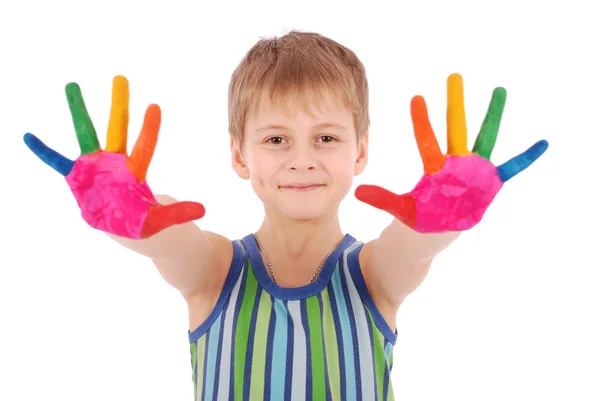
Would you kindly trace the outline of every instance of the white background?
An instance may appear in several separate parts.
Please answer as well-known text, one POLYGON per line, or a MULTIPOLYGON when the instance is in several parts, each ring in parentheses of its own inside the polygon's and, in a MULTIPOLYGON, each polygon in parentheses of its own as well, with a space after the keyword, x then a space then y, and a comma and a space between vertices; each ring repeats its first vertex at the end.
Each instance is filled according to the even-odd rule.
MULTIPOLYGON (((415 93, 425 96, 441 146, 445 149, 446 76, 454 72, 463 74, 469 134, 472 145, 495 86, 507 87, 508 100, 493 160, 498 165, 545 137, 551 148, 538 162, 506 185, 487 212, 484 221, 438 257, 427 280, 400 308, 393 380, 397 400, 600 400, 599 293, 597 163, 600 101, 597 6, 590 1, 417 1, 393 3, 313 1, 194 2, 188 1, 20 1, 0 5, 0 169, 1 173, 0 334, 0 400, 193 400, 185 304, 176 291, 164 283, 149 261, 122 248, 84 223, 63 178, 36 158, 22 142, 23 133, 31 132, 68 157, 77 158, 78 148, 64 92, 66 82, 78 81, 103 145, 108 119, 113 75, 123 74, 131 81, 130 147, 137 136, 146 106, 156 101, 164 111, 161 136, 148 178, 153 191, 203 203, 208 211, 200 226, 236 239, 257 229, 263 212, 248 183, 236 178, 229 161, 226 94, 230 75, 247 50, 261 37, 280 35, 291 29, 320 32, 353 49, 366 65, 371 89, 371 142, 369 167, 354 183, 374 183, 399 193, 412 189, 422 172, 410 120, 409 101, 415 93)), ((341 211, 344 230, 366 242, 379 234, 391 217, 354 199, 351 192, 341 211)))

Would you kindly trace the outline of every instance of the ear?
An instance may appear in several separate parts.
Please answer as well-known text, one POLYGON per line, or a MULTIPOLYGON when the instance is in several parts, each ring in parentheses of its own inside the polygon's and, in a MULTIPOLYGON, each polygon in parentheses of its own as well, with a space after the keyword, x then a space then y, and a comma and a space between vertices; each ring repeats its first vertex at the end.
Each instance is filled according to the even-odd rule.
POLYGON ((241 151, 242 145, 238 143, 233 136, 230 139, 231 158, 232 166, 234 170, 240 178, 245 179, 249 179, 250 177, 249 170, 243 157, 242 150, 241 151))
POLYGON ((367 165, 368 159, 368 146, 369 132, 367 131, 361 140, 358 144, 358 151, 357 158, 354 165, 354 175, 356 176, 362 173, 367 165))

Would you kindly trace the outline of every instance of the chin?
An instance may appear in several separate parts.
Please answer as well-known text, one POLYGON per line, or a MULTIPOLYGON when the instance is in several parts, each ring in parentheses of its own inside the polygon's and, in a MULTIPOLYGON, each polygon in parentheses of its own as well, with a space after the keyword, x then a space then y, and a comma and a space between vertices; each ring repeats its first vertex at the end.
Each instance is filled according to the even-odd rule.
POLYGON ((281 214, 292 220, 304 222, 314 220, 318 220, 324 217, 337 213, 339 207, 339 203, 333 203, 330 201, 325 203, 319 202, 317 199, 312 201, 296 202, 283 202, 278 209, 281 214))
POLYGON ((305 222, 310 221, 317 220, 328 214, 327 212, 331 210, 326 211, 322 210, 308 210, 304 207, 303 210, 294 209, 296 210, 291 210, 290 211, 288 207, 287 210, 282 210, 280 211, 283 215, 292 220, 296 221, 305 222))

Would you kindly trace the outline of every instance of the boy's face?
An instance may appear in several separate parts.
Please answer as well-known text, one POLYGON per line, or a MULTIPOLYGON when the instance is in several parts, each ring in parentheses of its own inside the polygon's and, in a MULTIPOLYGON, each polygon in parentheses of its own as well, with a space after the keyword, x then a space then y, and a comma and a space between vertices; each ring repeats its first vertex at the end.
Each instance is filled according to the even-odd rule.
POLYGON ((359 144, 351 111, 326 98, 321 108, 312 107, 309 114, 299 107, 288 115, 279 107, 267 101, 262 101, 257 112, 250 116, 246 122, 241 150, 232 142, 232 161, 234 169, 241 178, 250 180, 255 192, 265 205, 267 212, 272 212, 294 220, 310 220, 319 218, 329 213, 335 213, 340 203, 351 188, 353 177, 364 170, 367 160, 368 134, 359 144))

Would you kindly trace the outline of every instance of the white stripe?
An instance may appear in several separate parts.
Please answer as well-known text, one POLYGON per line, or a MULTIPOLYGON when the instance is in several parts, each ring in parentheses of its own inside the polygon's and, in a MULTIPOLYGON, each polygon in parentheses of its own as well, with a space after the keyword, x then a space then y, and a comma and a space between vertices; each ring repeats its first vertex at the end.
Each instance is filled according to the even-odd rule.
POLYGON ((217 400, 222 401, 229 401, 229 390, 231 370, 231 355, 233 316, 235 310, 237 298, 239 293, 244 271, 247 267, 244 263, 244 267, 240 271, 237 281, 229 297, 229 304, 225 314, 225 320, 223 330, 223 341, 221 351, 221 356, 219 376, 219 384, 217 389, 218 395, 217 400))
POLYGON ((294 338, 293 353, 292 388, 291 393, 292 401, 305 401, 306 397, 306 376, 307 372, 306 349, 306 343, 305 332, 302 323, 300 308, 300 301, 297 300, 288 302, 288 309, 293 322, 294 338))
POLYGON ((375 393, 373 368, 373 359, 369 329, 369 325, 362 301, 349 271, 348 264, 348 253, 355 249, 361 243, 357 241, 353 246, 348 248, 343 257, 343 270, 349 294, 357 329, 358 339, 359 361, 361 380, 362 398, 366 400, 374 398, 375 393))

